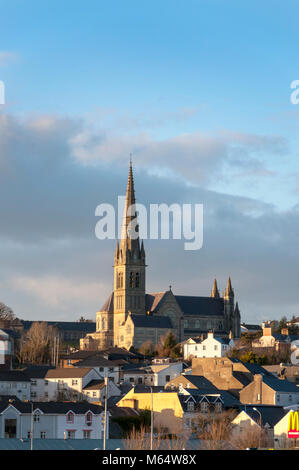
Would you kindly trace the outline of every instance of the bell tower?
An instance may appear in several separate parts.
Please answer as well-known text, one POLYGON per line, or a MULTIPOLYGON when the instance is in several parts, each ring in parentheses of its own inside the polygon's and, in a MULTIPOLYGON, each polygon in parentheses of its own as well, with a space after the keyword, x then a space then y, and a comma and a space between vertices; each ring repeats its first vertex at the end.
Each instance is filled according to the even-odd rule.
POLYGON ((113 314, 114 343, 116 346, 119 342, 120 327, 125 321, 129 312, 136 314, 145 314, 145 253, 143 240, 140 245, 138 220, 137 219, 133 173, 132 162, 130 161, 129 173, 127 186, 125 206, 122 227, 121 240, 117 242, 114 261, 114 316, 113 314))

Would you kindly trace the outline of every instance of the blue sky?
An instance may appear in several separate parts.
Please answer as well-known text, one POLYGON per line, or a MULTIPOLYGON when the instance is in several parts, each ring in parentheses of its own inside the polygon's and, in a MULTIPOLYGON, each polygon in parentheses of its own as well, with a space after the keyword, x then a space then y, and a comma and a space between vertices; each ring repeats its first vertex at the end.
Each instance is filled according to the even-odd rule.
MULTIPOLYGON (((131 151, 139 181, 139 196, 143 196, 143 189, 164 181, 162 197, 171 197, 173 184, 186 185, 219 197, 217 204, 225 200, 238 203, 244 199, 251 208, 251 218, 263 214, 262 227, 271 215, 274 232, 297 218, 299 180, 298 147, 299 105, 290 104, 290 83, 299 77, 299 54, 298 3, 294 1, 167 0, 159 1, 33 1, 1 0, 0 5, 1 20, 0 41, 0 78, 6 84, 6 106, 0 106, 1 128, 2 174, 10 188, 25 187, 25 173, 30 190, 26 196, 16 195, 13 207, 39 217, 43 207, 30 208, 30 203, 45 191, 41 199, 53 220, 53 243, 57 245, 50 257, 60 256, 59 214, 56 207, 51 207, 51 184, 57 180, 65 189, 57 203, 62 207, 70 201, 68 190, 74 180, 83 187, 89 177, 86 172, 97 173, 100 188, 102 174, 111 179, 111 186, 117 193, 119 183, 126 180, 128 158, 131 151), (63 159, 73 161, 64 164, 72 176, 64 187, 61 169, 63 159), (36 174, 44 182, 39 194, 37 180, 30 181, 30 175, 36 174), (8 154, 15 165, 6 175, 8 154), (49 152, 46 163, 41 158, 49 152)), ((27 317, 37 316, 41 308, 51 316, 56 315, 56 307, 48 305, 46 295, 33 306, 32 292, 39 276, 45 276, 48 264, 33 269, 25 234, 20 233, 16 243, 24 249, 24 260, 14 260, 10 281, 6 279, 1 296, 17 310, 22 310, 27 317), (30 287, 24 294, 21 280, 27 276, 30 287)), ((271 305, 270 293, 255 274, 261 270, 258 263, 252 265, 241 283, 241 273, 236 272, 245 312, 249 319, 257 321, 270 314, 280 316, 299 307, 299 301, 292 299, 287 308, 285 299, 290 298, 287 283, 280 304, 271 305), (256 282, 263 293, 257 302, 253 302, 251 293, 256 282)), ((87 313, 92 315, 110 289, 110 270, 107 275, 99 273, 100 290, 95 286, 94 300, 86 305, 87 313)), ((211 283, 209 270, 215 251, 206 239, 207 254, 197 254, 202 264, 203 290, 211 283)), ((275 240, 280 240, 279 265, 285 261, 284 279, 289 274, 285 248, 293 242, 276 232, 275 240)), ((71 276, 61 270, 58 263, 51 273, 52 285, 64 276, 67 280, 65 298, 71 295, 71 276)), ((96 280, 97 272, 95 267, 82 274, 83 291, 79 314, 84 308, 84 296, 88 299, 88 277, 96 280)), ((260 244, 256 252, 258 262, 265 255, 264 266, 271 266, 271 253, 263 243, 268 235, 261 234, 260 244)), ((72 320, 74 305, 70 299, 59 314, 72 320)), ((230 271, 227 261, 218 258, 218 269, 223 274, 230 271)), ((36 244, 35 249, 47 252, 50 241, 43 239, 36 244)), ((178 290, 185 289, 183 271, 175 280, 178 290)), ((91 235, 86 231, 84 235, 69 234, 73 243, 91 235)), ((194 295, 194 273, 191 268, 188 286, 194 295)), ((84 207, 92 213, 93 209, 91 193, 84 207)), ((229 253, 235 247, 227 241, 221 248, 229 253)), ((160 246, 153 245, 153 258, 159 259, 160 246)), ((103 200, 113 196, 108 188, 100 194, 103 200)), ((190 270, 190 258, 185 253, 184 270, 190 270)), ((292 225, 287 236, 298 235, 296 226, 292 225)), ((279 275, 273 283, 275 289, 282 285, 279 275)), ((196 194, 186 193, 183 197, 197 199, 196 194)), ((150 288, 158 288, 153 279, 149 278, 150 288)), ((2 201, 2 213, 7 214, 8 208, 2 201)), ((171 277, 172 273, 165 268, 164 277, 171 277)), ((9 259, 15 258, 15 245, 9 259)), ((146 192, 146 200, 150 201, 150 192, 146 192)), ((164 264, 169 262, 165 253, 164 264)), ((10 218, 5 221, 9 228, 10 218)))

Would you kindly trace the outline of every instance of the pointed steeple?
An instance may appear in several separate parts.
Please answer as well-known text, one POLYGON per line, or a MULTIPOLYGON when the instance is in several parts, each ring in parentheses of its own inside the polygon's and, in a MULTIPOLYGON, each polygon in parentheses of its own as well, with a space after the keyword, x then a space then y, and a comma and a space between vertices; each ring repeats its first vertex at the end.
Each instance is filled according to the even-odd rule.
POLYGON ((234 313, 236 317, 237 316, 240 317, 240 311, 239 309, 238 302, 236 302, 234 313))
POLYGON ((139 236, 139 228, 137 224, 137 216, 136 211, 134 207, 136 203, 135 196, 132 160, 130 159, 129 173, 128 178, 126 194, 125 206, 123 220, 121 236, 120 248, 124 254, 129 250, 131 254, 135 253, 138 257, 140 253, 139 236))
POLYGON ((231 279, 229 276, 228 280, 227 285, 225 292, 225 297, 230 298, 228 297, 233 297, 234 295, 233 289, 232 288, 231 279))
POLYGON ((220 297, 217 284, 216 277, 214 280, 213 287, 211 293, 211 297, 219 299, 220 297))

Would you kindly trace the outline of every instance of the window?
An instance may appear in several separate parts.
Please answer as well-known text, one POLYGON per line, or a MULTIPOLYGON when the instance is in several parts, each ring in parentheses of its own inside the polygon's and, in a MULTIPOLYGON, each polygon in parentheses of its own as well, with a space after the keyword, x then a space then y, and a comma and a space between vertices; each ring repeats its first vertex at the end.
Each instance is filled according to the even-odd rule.
POLYGON ((184 328, 188 328, 188 320, 184 320, 184 328))
POLYGON ((187 410, 190 411, 194 411, 194 403, 193 401, 189 401, 188 403, 187 401, 187 410))
POLYGON ((40 420, 40 413, 39 412, 35 412, 34 415, 33 420, 34 418, 34 422, 39 422, 40 420))
POLYGON ((48 386, 48 380, 45 380, 44 383, 45 386, 48 386))
POLYGON ((91 425, 92 423, 92 413, 90 412, 89 411, 86 415, 86 423, 87 425, 91 425))
POLYGON ((77 431, 73 430, 69 430, 68 429, 67 434, 68 439, 74 439, 75 437, 75 432, 77 431))
POLYGON ((206 346, 204 344, 203 346, 203 350, 206 350, 206 346))
POLYGON ((70 411, 70 412, 67 413, 66 418, 67 423, 74 423, 74 413, 70 411))
POLYGON ((289 395, 289 402, 292 402, 292 395, 289 395))
POLYGON ((134 286, 134 273, 132 272, 130 272, 129 280, 129 284, 132 289, 134 286))
POLYGON ((165 380, 166 383, 170 381, 170 375, 166 375, 165 380))
POLYGON ((207 412, 208 410, 208 403, 206 401, 202 401, 200 406, 201 408, 201 412, 207 412))
POLYGON ((46 437, 46 432, 45 431, 41 431, 40 433, 40 437, 41 439, 45 439, 46 437))
POLYGON ((27 438, 30 439, 31 439, 31 431, 28 431, 27 434, 27 438))
POLYGON ((218 347, 217 345, 214 345, 214 349, 215 351, 219 348, 218 347))
POLYGON ((31 380, 31 385, 36 386, 37 385, 37 381, 35 380, 31 380))
POLYGON ((72 381, 72 385, 78 385, 78 380, 77 379, 73 379, 72 381))
POLYGON ((222 403, 220 402, 216 402, 215 405, 215 411, 220 413, 222 410, 222 403))
POLYGON ((86 439, 90 439, 91 435, 91 431, 89 430, 83 430, 83 438, 86 439))
POLYGON ((45 392, 45 398, 48 398, 48 392, 45 392))
POLYGON ((280 402, 280 396, 281 395, 277 394, 277 402, 280 402))
POLYGON ((140 276, 138 272, 137 271, 135 278, 135 287, 138 288, 139 288, 140 284, 140 276))
POLYGON ((36 392, 31 392, 30 396, 31 394, 31 398, 36 398, 37 394, 36 392))

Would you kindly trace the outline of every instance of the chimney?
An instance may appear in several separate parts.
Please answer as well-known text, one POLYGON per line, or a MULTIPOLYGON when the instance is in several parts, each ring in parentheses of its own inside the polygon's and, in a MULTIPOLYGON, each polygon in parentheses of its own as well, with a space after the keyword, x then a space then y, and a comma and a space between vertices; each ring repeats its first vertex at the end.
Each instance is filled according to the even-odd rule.
POLYGON ((254 382, 255 382, 259 383, 263 381, 263 379, 262 374, 255 374, 254 377, 254 382))

